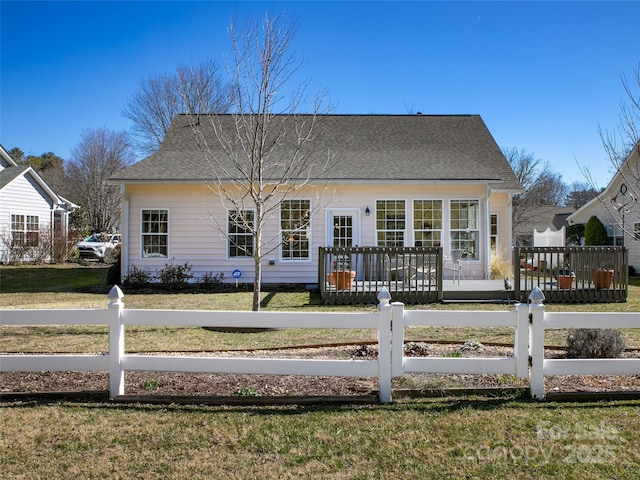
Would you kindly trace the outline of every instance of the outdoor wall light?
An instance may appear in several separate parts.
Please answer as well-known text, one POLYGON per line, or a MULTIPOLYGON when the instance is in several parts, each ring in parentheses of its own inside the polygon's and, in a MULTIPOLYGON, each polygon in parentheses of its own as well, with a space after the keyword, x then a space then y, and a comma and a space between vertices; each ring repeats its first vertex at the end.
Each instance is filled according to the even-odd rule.
POLYGON ((366 216, 370 216, 370 214, 371 212, 369 207, 367 206, 365 209, 365 214, 366 216))

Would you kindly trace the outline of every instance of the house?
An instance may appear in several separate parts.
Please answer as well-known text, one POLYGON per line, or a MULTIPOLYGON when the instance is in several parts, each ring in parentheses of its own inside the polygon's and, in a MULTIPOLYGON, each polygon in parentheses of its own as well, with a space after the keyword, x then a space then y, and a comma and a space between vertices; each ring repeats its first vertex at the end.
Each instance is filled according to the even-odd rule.
MULTIPOLYGON (((521 191, 521 186, 480 115, 320 115, 311 144, 317 157, 316 166, 305 173, 309 183, 279 203, 278 211, 266 226, 264 251, 270 251, 265 260, 262 280, 264 284, 309 284, 318 282, 318 249, 322 246, 442 246, 444 255, 451 259, 453 250, 463 250, 462 265, 464 278, 487 278, 492 255, 511 260, 511 197, 521 191), (333 166, 326 171, 319 168, 330 156, 333 166), (296 221, 306 227, 295 230, 296 221)), ((122 271, 125 276, 132 266, 156 272, 170 262, 177 264, 189 263, 195 276, 221 273, 240 282, 253 282, 252 239, 235 219, 233 207, 216 192, 216 181, 232 185, 239 171, 225 161, 226 156, 207 118, 177 115, 157 152, 111 177, 109 181, 122 185, 122 271), (213 154, 222 164, 215 167, 203 157, 191 126, 197 122, 213 154)), ((217 128, 229 131, 234 128, 234 114, 215 116, 217 128)), ((271 154, 271 158, 291 154, 292 142, 284 141, 271 154)), ((296 116, 300 123, 311 120, 309 116, 296 116)))
POLYGON ((592 216, 596 216, 605 225, 612 244, 627 246, 629 263, 636 271, 640 271, 640 142, 631 151, 620 167, 614 174, 606 188, 594 198, 568 217, 568 221, 572 224, 586 224, 592 216))
POLYGON ((516 244, 520 246, 548 246, 546 245, 536 245, 535 239, 536 235, 544 232, 553 233, 561 231, 563 227, 568 228, 567 217, 575 211, 575 207, 567 206, 542 205, 526 213, 526 217, 514 229, 514 236, 516 240, 516 244))
POLYGON ((20 261, 51 260, 51 240, 54 236, 66 239, 68 234, 69 214, 79 206, 56 194, 31 166, 17 164, 2 146, 0 147, 0 262, 20 261))

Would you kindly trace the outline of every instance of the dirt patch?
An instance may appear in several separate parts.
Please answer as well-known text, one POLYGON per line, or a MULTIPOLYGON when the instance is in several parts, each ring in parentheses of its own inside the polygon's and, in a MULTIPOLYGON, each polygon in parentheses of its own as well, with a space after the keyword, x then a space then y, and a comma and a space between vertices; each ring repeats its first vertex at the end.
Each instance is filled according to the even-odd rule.
MULTIPOLYGON (((194 396, 357 396, 374 392, 378 389, 377 379, 367 378, 298 376, 210 374, 197 374, 158 372, 126 372, 126 395, 194 396)), ((109 380, 107 372, 2 372, 0 376, 0 397, 5 393, 75 392, 109 390, 109 380)), ((506 375, 478 375, 406 374, 402 378, 394 379, 393 389, 499 388, 526 387, 529 381, 506 375)), ((209 353, 200 355, 232 357, 330 359, 353 359, 360 360, 377 357, 376 347, 368 345, 293 349, 270 351, 224 352, 209 353)), ((545 392, 591 392, 640 391, 640 375, 630 376, 551 376, 545 378, 545 392)), ((474 344, 434 344, 418 342, 407 344, 405 350, 407 355, 419 356, 479 358, 508 357, 513 356, 513 348, 509 347, 474 344)), ((548 358, 561 358, 565 352, 550 350, 545 353, 548 358)), ((636 358, 640 356, 637 351, 626 351, 623 356, 627 358, 636 358)))

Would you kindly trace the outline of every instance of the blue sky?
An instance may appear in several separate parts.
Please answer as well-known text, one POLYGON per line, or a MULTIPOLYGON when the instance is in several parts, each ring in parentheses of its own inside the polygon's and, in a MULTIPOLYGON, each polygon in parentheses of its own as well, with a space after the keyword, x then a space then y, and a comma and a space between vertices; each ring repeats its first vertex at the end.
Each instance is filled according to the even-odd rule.
POLYGON ((410 2, 212 2, 127 1, 15 2, 2 0, 0 7, 1 29, 0 74, 0 142, 7 149, 18 147, 28 154, 39 155, 50 150, 67 160, 83 129, 106 127, 112 130, 127 130, 131 125, 121 112, 143 77, 175 70, 176 66, 212 59, 222 66, 230 45, 227 30, 232 17, 251 12, 261 16, 266 10, 296 16, 300 27, 293 48, 307 61, 301 74, 312 82, 312 89, 327 89, 336 113, 377 114, 402 114, 420 111, 426 114, 480 113, 499 146, 523 149, 550 163, 566 182, 584 181, 577 164, 588 167, 603 187, 612 175, 598 135, 598 127, 613 130, 618 123, 620 101, 625 98, 619 75, 630 75, 640 62, 640 38, 638 34, 639 2, 507 2, 414 1, 410 2))

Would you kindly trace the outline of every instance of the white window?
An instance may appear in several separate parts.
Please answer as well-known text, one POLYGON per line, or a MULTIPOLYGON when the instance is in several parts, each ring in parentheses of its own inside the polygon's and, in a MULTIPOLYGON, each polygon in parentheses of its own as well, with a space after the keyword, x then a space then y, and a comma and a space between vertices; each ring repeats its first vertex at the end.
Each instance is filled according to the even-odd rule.
POLYGON ((405 245, 406 215, 405 200, 378 200, 376 203, 376 226, 377 246, 401 247, 405 245))
POLYGON ((283 200, 280 209, 281 233, 282 242, 281 245, 281 258, 284 260, 306 260, 310 258, 310 200, 283 200))
POLYGON ((462 259, 475 260, 479 259, 479 204, 479 200, 451 200, 450 205, 450 221, 451 243, 451 250, 463 250, 462 259))
POLYGON ((413 200, 413 218, 414 240, 414 245, 428 247, 441 246, 442 234, 442 200, 413 200))
POLYGON ((39 217, 31 215, 11 214, 11 239, 12 245, 16 245, 37 246, 39 243, 39 217))
POLYGON ((141 211, 141 229, 142 257, 145 258, 155 257, 168 258, 168 210, 164 209, 150 209, 141 211))
POLYGON ((227 229, 228 247, 228 253, 229 257, 252 257, 254 252, 254 237, 253 233, 255 218, 255 212, 252 210, 229 210, 228 215, 227 229))
POLYGON ((640 240, 640 224, 639 222, 635 222, 637 223, 634 223, 634 236, 635 240, 640 240))
POLYGON ((498 214, 491 214, 490 217, 490 251, 492 255, 497 255, 498 243, 498 214))

